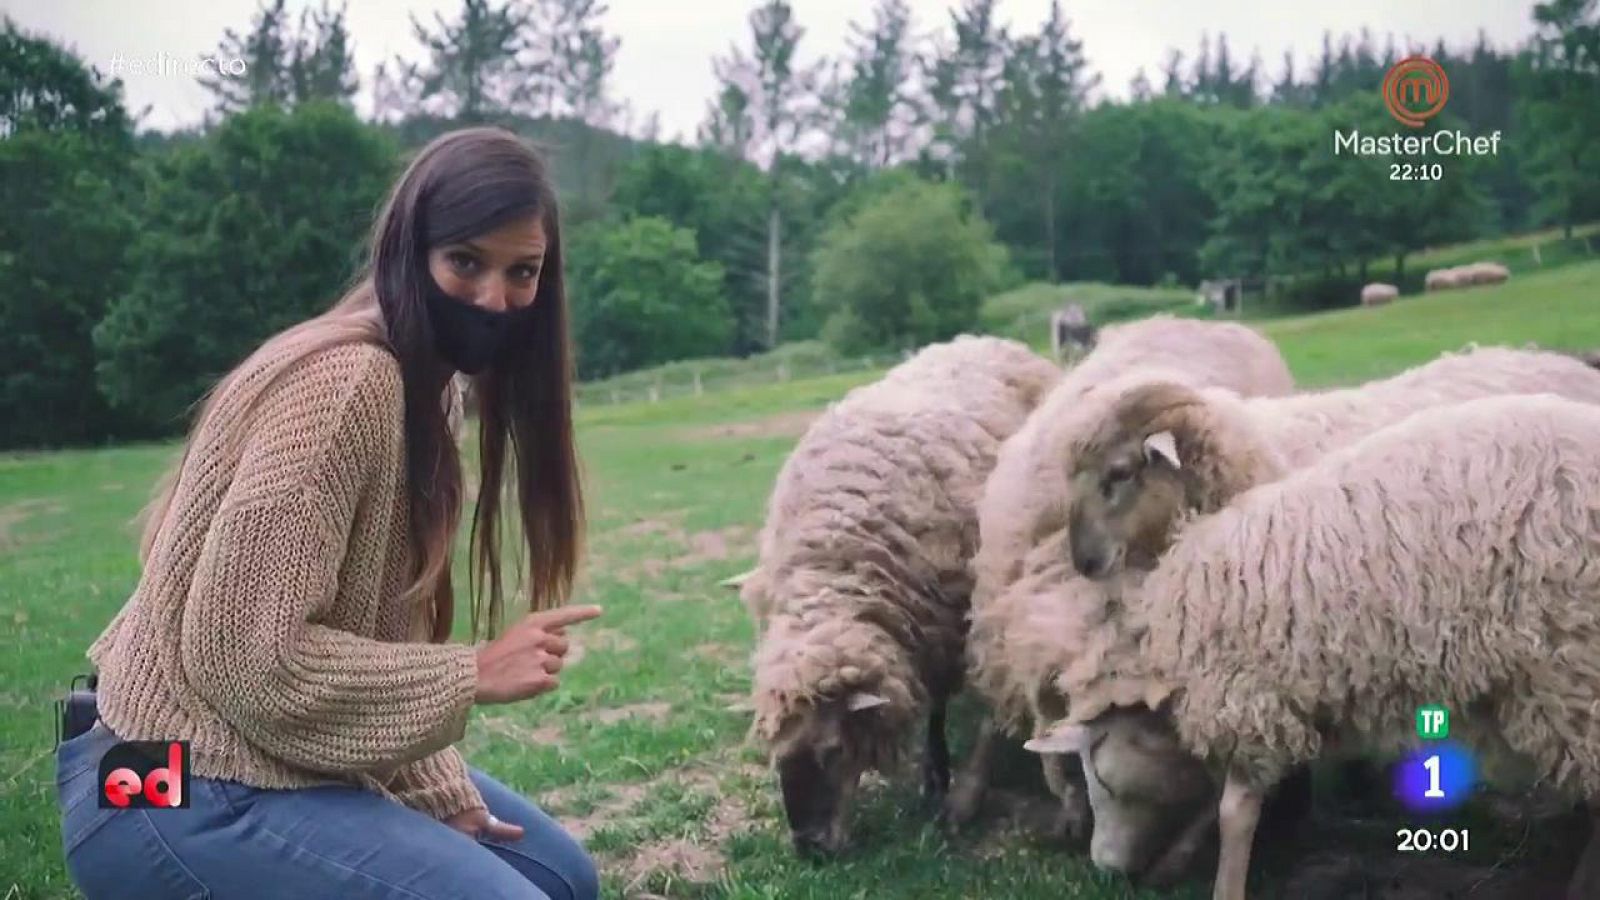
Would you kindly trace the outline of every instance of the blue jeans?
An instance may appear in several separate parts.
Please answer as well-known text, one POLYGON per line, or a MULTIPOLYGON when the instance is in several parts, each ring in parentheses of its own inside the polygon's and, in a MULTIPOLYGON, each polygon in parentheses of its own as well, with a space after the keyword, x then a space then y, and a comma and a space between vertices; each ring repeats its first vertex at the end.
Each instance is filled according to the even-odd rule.
POLYGON ((191 777, 189 809, 100 809, 97 763, 118 738, 102 724, 57 749, 57 777, 66 863, 72 879, 88 898, 311 898, 524 898, 528 900, 594 900, 598 895, 598 874, 584 850, 560 825, 512 790, 473 768, 470 773, 492 815, 525 828, 524 838, 513 842, 478 841, 430 817, 374 793, 352 787, 322 786, 296 790, 263 790, 228 781, 191 777))

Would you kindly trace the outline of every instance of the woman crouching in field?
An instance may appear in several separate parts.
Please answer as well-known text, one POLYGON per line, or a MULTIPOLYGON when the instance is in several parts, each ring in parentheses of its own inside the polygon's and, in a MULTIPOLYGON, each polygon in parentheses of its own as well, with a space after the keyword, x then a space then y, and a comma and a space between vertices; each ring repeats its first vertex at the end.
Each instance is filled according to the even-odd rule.
POLYGON ((586 900, 598 894, 596 870, 580 845, 529 801, 465 763, 457 749, 472 705, 525 700, 555 690, 568 646, 563 628, 600 614, 594 606, 563 609, 580 553, 583 509, 572 435, 567 317, 556 201, 545 165, 507 131, 474 129, 447 134, 424 148, 400 179, 375 225, 368 272, 330 311, 273 337, 213 389, 197 418, 183 457, 148 512, 138 589, 88 652, 98 671, 99 724, 58 747, 58 780, 68 871, 87 897, 478 897, 586 900), (527 553, 530 614, 487 644, 447 643, 453 618, 450 548, 463 507, 462 465, 446 419, 454 373, 473 375, 481 409, 481 482, 472 525, 471 629, 494 631, 501 614, 499 499, 511 471, 527 553), (129 741, 190 741, 189 809, 101 809, 97 767, 108 747, 129 741))

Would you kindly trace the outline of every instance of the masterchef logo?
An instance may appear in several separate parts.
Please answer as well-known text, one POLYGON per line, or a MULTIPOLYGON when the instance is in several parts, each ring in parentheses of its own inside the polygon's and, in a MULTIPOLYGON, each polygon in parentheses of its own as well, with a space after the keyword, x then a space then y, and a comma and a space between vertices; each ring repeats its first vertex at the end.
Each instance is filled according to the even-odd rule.
POLYGON ((1449 81, 1442 68, 1433 60, 1424 56, 1412 56, 1401 60, 1391 67, 1382 83, 1382 93, 1386 107, 1394 118, 1409 127, 1418 128, 1442 111, 1449 97, 1449 81))

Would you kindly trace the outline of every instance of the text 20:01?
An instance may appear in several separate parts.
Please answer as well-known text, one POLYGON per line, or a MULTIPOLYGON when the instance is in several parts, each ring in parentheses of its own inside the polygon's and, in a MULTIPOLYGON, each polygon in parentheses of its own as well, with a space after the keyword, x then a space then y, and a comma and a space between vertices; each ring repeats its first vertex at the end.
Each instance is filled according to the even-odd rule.
POLYGON ((1390 180, 1423 181, 1437 181, 1442 179, 1443 173, 1442 163, 1423 164, 1393 163, 1390 166, 1390 180))
POLYGON ((1398 844, 1396 849, 1400 852, 1428 852, 1436 848, 1445 852, 1465 851, 1469 849, 1469 831, 1465 829, 1442 829, 1437 833, 1425 828, 1399 828, 1397 832, 1398 844))

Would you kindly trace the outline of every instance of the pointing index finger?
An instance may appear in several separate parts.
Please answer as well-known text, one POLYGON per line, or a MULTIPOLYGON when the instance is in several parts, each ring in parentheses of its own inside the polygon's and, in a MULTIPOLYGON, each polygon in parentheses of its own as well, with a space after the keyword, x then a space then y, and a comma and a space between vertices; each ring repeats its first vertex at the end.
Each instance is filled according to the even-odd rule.
POLYGON ((547 630, 561 628, 593 619, 601 615, 602 611, 600 607, 591 605, 558 608, 532 614, 540 627, 547 630))

